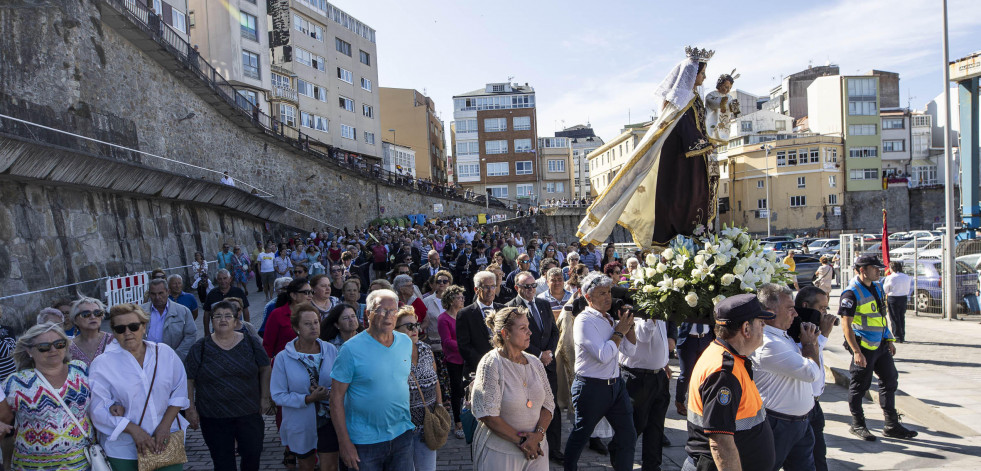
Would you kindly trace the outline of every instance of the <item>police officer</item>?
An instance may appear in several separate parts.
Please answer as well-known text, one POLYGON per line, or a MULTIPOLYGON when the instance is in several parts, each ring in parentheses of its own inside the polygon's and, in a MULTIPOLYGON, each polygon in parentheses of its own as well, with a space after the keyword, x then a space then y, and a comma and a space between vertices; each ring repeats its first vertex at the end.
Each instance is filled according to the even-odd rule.
POLYGON ((775 461, 773 435, 767 422, 762 399, 752 377, 752 364, 747 357, 763 344, 764 319, 775 319, 774 314, 764 311, 755 294, 743 294, 730 297, 715 306, 715 333, 717 337, 703 353, 695 365, 689 385, 687 410, 689 437, 686 448, 688 456, 681 471, 710 471, 719 469, 764 470, 772 469, 775 461))
POLYGON ((862 401, 871 384, 873 373, 879 378, 879 401, 885 415, 884 436, 895 438, 908 439, 916 436, 917 432, 906 429, 900 422, 895 406, 895 395, 898 385, 898 373, 893 360, 895 353, 895 338, 888 328, 885 311, 884 292, 879 280, 881 271, 885 267, 875 255, 861 255, 855 259, 854 268, 856 275, 841 294, 838 314, 842 317, 842 324, 845 340, 845 347, 853 356, 849 371, 851 375, 849 386, 849 406, 852 417, 851 433, 866 441, 874 441, 875 437, 868 430, 865 420, 862 401))

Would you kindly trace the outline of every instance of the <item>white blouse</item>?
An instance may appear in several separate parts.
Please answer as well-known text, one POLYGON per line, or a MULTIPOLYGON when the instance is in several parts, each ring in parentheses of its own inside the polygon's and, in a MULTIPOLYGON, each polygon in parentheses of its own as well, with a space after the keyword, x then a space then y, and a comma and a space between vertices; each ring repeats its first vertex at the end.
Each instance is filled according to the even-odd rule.
MULTIPOLYGON (((92 391, 91 417, 99 433, 100 442, 107 455, 112 458, 132 460, 137 459, 137 450, 131 435, 123 431, 130 422, 139 423, 148 392, 150 396, 141 427, 151 436, 170 405, 185 409, 190 406, 187 394, 186 373, 182 362, 172 348, 163 343, 159 344, 144 340, 146 351, 142 367, 130 352, 124 349, 115 340, 90 364, 89 379, 92 391), (109 411, 110 406, 118 403, 126 409, 123 417, 112 416, 109 411), (151 394, 150 387, 156 362, 158 369, 151 394)), ((186 428, 188 422, 179 415, 171 426, 171 432, 186 428)))

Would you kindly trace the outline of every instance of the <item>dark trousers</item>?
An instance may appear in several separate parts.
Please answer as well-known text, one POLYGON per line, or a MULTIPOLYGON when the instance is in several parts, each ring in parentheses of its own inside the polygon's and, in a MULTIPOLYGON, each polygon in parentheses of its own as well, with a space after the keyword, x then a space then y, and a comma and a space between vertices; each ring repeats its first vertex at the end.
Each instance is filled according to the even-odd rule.
POLYGON ((908 298, 904 296, 887 296, 888 316, 892 325, 892 332, 897 339, 901 341, 905 341, 905 315, 907 308, 908 298))
POLYGON ((786 471, 815 471, 813 454, 814 438, 808 419, 809 415, 797 420, 789 420, 782 418, 778 418, 768 411, 766 419, 772 431, 774 442, 774 450, 775 458, 773 471, 777 471, 782 468, 786 471))
POLYGON ((865 395, 871 385, 873 373, 878 377, 879 400, 881 408, 886 412, 895 412, 895 393, 898 387, 898 373, 885 341, 883 341, 877 350, 869 350, 860 347, 861 352, 866 358, 866 367, 862 368, 855 365, 853 359, 849 371, 851 375, 849 386, 849 406, 852 416, 864 416, 862 402, 865 395))
POLYGON ((464 392, 463 381, 463 377, 464 365, 460 364, 459 365, 446 361, 444 361, 449 376, 451 405, 454 423, 460 423, 460 413, 462 405, 464 392))
POLYGON ((809 415, 809 422, 814 438, 814 450, 813 454, 815 467, 815 471, 828 471, 826 456, 826 445, 823 433, 825 426, 825 417, 819 401, 815 401, 815 405, 809 415))
POLYGON ((689 379, 696 363, 701 354, 711 343, 714 339, 711 335, 707 335, 700 338, 691 336, 688 336, 684 342, 677 346, 677 353, 679 361, 680 370, 677 379, 676 386, 675 401, 678 402, 686 403, 689 379))
MULTIPOLYGON (((550 453, 558 452, 561 448, 561 413, 556 406, 552 414, 551 421, 546 431, 546 439, 549 445, 550 453)), ((553 370, 546 369, 547 378, 554 398, 557 397, 557 373, 553 370)), ((555 360, 553 358, 553 366, 555 360)))
POLYGON ((662 460, 662 439, 664 435, 664 425, 666 413, 671 399, 667 374, 662 370, 656 373, 645 370, 626 368, 623 373, 626 383, 626 387, 632 403, 634 424, 637 434, 642 436, 642 471, 660 471, 662 460))
POLYGON ((614 431, 614 437, 608 446, 612 467, 617 471, 628 471, 633 469, 633 459, 636 443, 636 433, 633 422, 633 411, 624 381, 618 377, 609 384, 607 380, 577 377, 573 381, 571 392, 575 421, 565 447, 565 456, 564 467, 565 471, 576 471, 581 454, 592 433, 595 426, 601 418, 607 418, 614 431))
POLYGON ((257 413, 245 416, 232 418, 208 418, 201 415, 200 420, 201 434, 209 450, 215 470, 224 471, 237 471, 235 456, 236 452, 235 445, 238 444, 238 453, 241 457, 241 471, 255 471, 259 469, 260 459, 263 450, 264 432, 264 422, 261 416, 257 413))

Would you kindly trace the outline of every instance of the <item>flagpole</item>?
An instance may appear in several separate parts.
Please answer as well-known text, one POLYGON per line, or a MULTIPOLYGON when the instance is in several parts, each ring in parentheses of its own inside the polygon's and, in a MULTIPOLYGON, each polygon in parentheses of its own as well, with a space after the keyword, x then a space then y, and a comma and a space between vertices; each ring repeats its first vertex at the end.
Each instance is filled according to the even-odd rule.
POLYGON ((954 236, 957 223, 954 205, 954 183, 953 176, 955 171, 950 141, 951 112, 948 29, 947 0, 942 0, 943 33, 942 37, 943 59, 943 87, 945 115, 944 128, 945 156, 945 200, 946 230, 943 236, 943 261, 942 265, 943 293, 943 314, 949 321, 957 318, 956 310, 957 306, 956 293, 957 283, 955 277, 954 236))

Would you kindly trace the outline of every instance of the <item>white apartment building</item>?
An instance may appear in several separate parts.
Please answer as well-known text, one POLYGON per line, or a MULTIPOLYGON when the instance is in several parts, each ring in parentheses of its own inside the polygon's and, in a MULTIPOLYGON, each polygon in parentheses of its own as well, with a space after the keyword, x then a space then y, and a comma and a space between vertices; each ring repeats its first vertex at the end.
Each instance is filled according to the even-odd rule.
POLYGON ((590 125, 575 125, 555 133, 557 137, 566 137, 570 139, 572 150, 571 166, 572 170, 570 177, 571 193, 573 198, 580 198, 593 196, 590 178, 590 169, 587 155, 603 145, 604 141, 596 135, 590 125))
POLYGON ((556 200, 571 199, 570 173, 572 153, 572 149, 570 139, 566 137, 545 137, 539 139, 539 165, 542 170, 539 195, 541 195, 540 202, 554 199, 556 200))
POLYGON ((620 135, 596 149, 587 156, 590 172, 591 187, 594 195, 601 194, 613 179, 626 162, 628 157, 634 148, 649 128, 652 122, 638 124, 626 125, 620 135))
MULTIPOLYGON (((185 41, 189 41, 189 36, 188 32, 191 25, 192 21, 188 13, 188 6, 189 0, 152 0, 149 3, 144 0, 142 4, 152 8, 162 22, 170 27, 173 31, 177 32, 178 36, 185 41)), ((150 18, 151 24, 153 20, 150 18)))
MULTIPOLYGON (((880 110, 881 126, 882 170, 884 176, 906 176, 906 167, 910 162, 911 119, 909 111, 905 109, 897 109, 884 109, 880 110)), ((869 129, 867 133, 874 133, 875 129, 869 129)), ((875 126, 874 124, 861 125, 867 127, 875 126)))
POLYGON ((393 173, 404 175, 409 175, 414 178, 416 177, 416 152, 409 147, 392 143, 387 141, 382 141, 383 156, 382 161, 382 168, 393 173))
POLYGON ((190 32, 190 45, 197 46, 199 55, 207 61, 232 85, 236 87, 243 98, 259 108, 262 113, 270 114, 269 100, 271 80, 266 7, 266 2, 254 0, 228 0, 222 3, 206 0, 187 0, 190 32))
POLYGON ((794 119, 790 116, 772 111, 764 110, 763 110, 739 116, 730 123, 729 136, 730 140, 744 136, 775 133, 786 134, 792 132, 794 127, 794 119))
POLYGON ((271 35, 272 65, 271 80, 273 106, 272 115, 285 125, 298 129, 311 137, 341 150, 377 158, 381 157, 380 100, 377 90, 378 65, 374 30, 325 0, 294 0, 290 2, 271 3, 268 13, 271 35))

